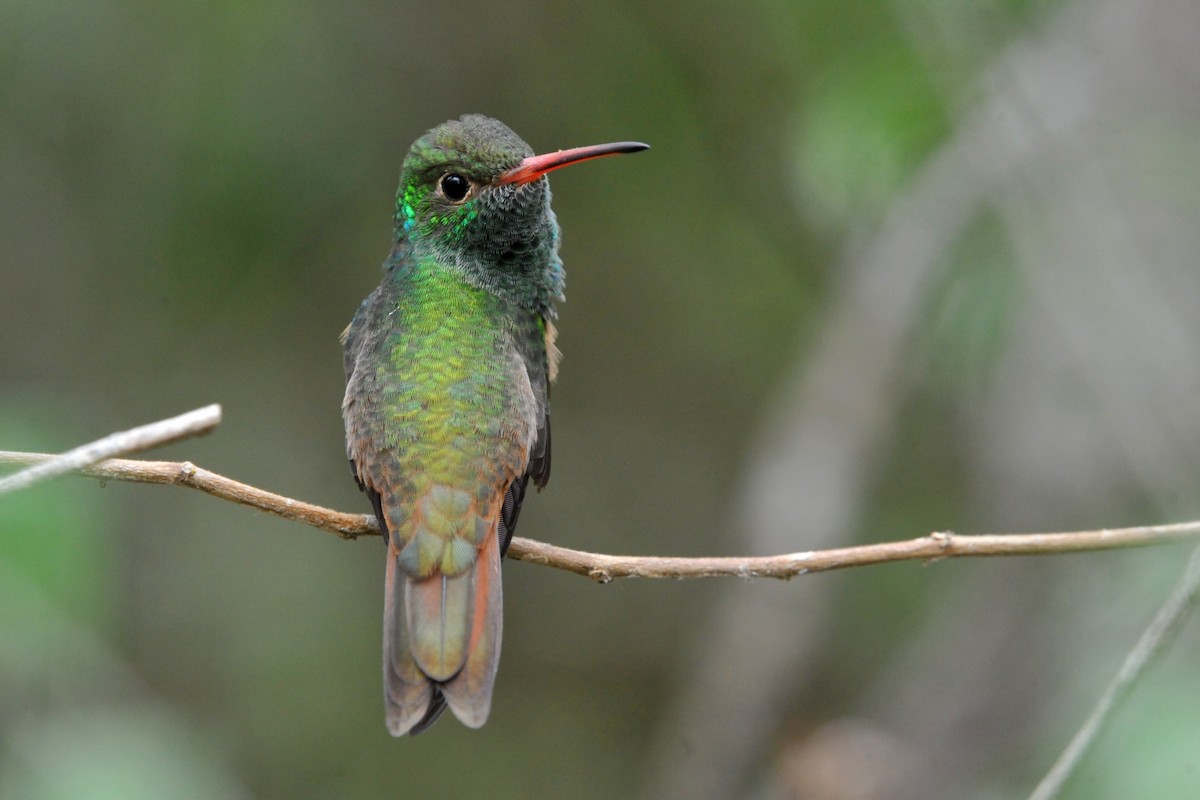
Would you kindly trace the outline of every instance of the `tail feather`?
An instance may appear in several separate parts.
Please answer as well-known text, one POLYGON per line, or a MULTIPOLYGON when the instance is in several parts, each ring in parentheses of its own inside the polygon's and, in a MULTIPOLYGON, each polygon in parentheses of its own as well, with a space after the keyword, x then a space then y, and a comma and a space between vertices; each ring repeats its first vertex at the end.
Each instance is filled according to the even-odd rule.
POLYGON ((447 706, 467 727, 480 728, 488 717, 501 643, 502 626, 501 555, 496 529, 487 536, 474 564, 464 574, 451 578, 440 575, 414 581, 404 573, 398 554, 389 548, 386 583, 384 634, 384 678, 388 728, 394 736, 421 732, 433 724, 447 706))
POLYGON ((387 727, 393 736, 401 736, 420 724, 426 717, 434 698, 434 687, 417 665, 411 653, 403 604, 404 585, 408 582, 400 570, 396 555, 389 550, 386 575, 386 586, 384 610, 383 663, 387 727))
POLYGON ((409 734, 415 736, 422 733, 433 725, 441 716, 446 709, 447 705, 445 698, 439 688, 435 686, 433 693, 433 697, 423 718, 413 727, 409 730, 409 734))
POLYGON ((495 676, 497 671, 502 635, 502 617, 501 562, 498 537, 494 533, 487 538, 472 571, 474 575, 474 607, 466 660, 459 672, 441 687, 447 703, 457 718, 468 727, 479 728, 485 723, 489 715, 495 676))

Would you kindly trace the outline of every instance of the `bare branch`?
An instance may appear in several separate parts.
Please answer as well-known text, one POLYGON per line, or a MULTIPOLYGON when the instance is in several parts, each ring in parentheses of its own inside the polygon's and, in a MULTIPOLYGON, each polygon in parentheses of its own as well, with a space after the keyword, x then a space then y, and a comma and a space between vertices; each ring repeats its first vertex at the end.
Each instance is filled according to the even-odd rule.
POLYGON ((38 482, 79 470, 115 456, 137 452, 183 439, 208 433, 221 422, 221 406, 213 404, 178 416, 112 434, 59 455, 48 458, 25 470, 0 480, 0 494, 26 488, 38 482))
MULTIPOLYGON (((239 482, 186 462, 175 462, 110 459, 96 465, 80 470, 81 474, 101 479, 182 486, 193 488, 219 498, 274 514, 283 518, 304 523, 347 539, 353 539, 363 535, 380 535, 374 516, 339 512, 279 495, 239 482)), ((0 463, 40 464, 56 457, 43 454, 0 451, 0 463)))
POLYGON ((698 557, 612 556, 572 550, 529 540, 514 539, 509 558, 544 564, 586 576, 603 583, 623 577, 666 578, 676 579, 726 576, 787 579, 808 573, 910 560, 932 561, 956 557, 1039 555, 1093 551, 1143 546, 1200 537, 1200 521, 1169 525, 1059 533, 961 535, 945 531, 909 540, 759 557, 698 557))
MULTIPOLYGON (((1075 532, 968 535, 941 532, 910 540, 759 557, 696 557, 625 556, 587 553, 515 536, 507 555, 512 559, 549 566, 583 575, 602 583, 625 577, 681 579, 726 576, 787 579, 808 573, 909 560, 933 561, 957 557, 1036 555, 1107 550, 1143 546, 1200 538, 1200 521, 1173 524, 1075 532)), ((84 475, 104 479, 185 486, 350 539, 365 535, 380 535, 374 516, 341 512, 279 495, 239 482, 185 462, 170 462, 111 459, 79 471, 84 475)), ((0 451, 0 464, 43 464, 58 457, 43 454, 0 451)))
POLYGON ((1059 795, 1062 789, 1090 748, 1114 708, 1127 694, 1147 666, 1155 660, 1172 640, 1200 596, 1200 548, 1192 554, 1182 578, 1127 657, 1083 724, 1050 770, 1031 794, 1029 800, 1051 800, 1059 795))

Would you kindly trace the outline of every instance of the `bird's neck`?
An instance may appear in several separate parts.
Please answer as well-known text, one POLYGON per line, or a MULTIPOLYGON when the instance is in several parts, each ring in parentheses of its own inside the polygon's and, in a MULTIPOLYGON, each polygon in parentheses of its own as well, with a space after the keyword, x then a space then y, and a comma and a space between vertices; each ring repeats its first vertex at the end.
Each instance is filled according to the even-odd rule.
POLYGON ((488 292, 506 303, 549 318, 555 317, 555 303, 563 298, 564 272, 558 253, 558 228, 553 222, 543 230, 526 238, 493 239, 474 247, 446 243, 397 230, 394 248, 384 268, 398 275, 407 271, 406 265, 440 269, 455 275, 468 285, 488 292))

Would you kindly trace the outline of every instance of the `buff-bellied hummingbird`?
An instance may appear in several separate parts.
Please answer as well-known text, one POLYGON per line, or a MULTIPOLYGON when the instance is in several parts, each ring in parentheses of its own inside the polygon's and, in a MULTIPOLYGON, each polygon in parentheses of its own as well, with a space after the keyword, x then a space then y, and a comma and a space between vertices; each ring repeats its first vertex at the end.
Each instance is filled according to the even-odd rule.
POLYGON ((347 386, 342 408, 352 473, 371 500, 387 547, 383 650, 386 721, 392 735, 422 732, 448 707, 467 727, 483 726, 489 713, 502 636, 501 560, 513 534, 528 483, 544 488, 550 473, 549 385, 557 371, 555 303, 563 298, 564 272, 558 253, 560 233, 550 202, 547 172, 589 159, 647 149, 647 144, 620 142, 537 155, 502 122, 471 114, 432 129, 414 143, 404 162, 396 201, 394 243, 379 287, 364 300, 342 337, 347 386))

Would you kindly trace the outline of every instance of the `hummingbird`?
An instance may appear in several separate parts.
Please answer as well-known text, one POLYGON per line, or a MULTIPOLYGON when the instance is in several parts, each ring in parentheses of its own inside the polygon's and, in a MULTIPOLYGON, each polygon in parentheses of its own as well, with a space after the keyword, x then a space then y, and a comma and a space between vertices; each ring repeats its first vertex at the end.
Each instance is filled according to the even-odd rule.
POLYGON ((347 385, 342 407, 351 472, 371 501, 387 549, 383 639, 384 695, 388 730, 395 736, 420 733, 430 727, 448 707, 463 724, 478 729, 489 715, 502 638, 501 560, 511 540, 530 480, 540 490, 549 480, 551 461, 549 391, 561 357, 555 343, 556 302, 564 299, 564 271, 559 254, 560 230, 551 206, 547 172, 587 160, 648 149, 639 142, 617 142, 535 155, 527 143, 501 122, 481 115, 467 115, 432 128, 413 144, 403 164, 395 208, 393 246, 383 265, 382 283, 366 298, 341 336, 347 385))

